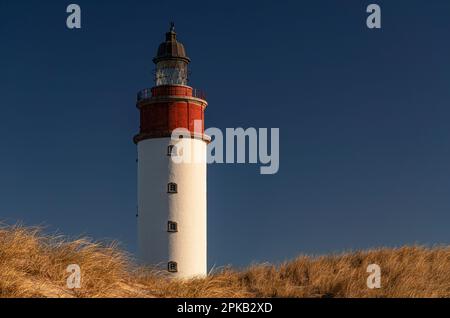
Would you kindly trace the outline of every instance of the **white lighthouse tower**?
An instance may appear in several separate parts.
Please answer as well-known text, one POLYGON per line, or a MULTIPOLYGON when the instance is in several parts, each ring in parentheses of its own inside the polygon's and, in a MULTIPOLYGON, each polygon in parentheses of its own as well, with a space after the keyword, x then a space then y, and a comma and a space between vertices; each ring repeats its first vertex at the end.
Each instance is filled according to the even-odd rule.
POLYGON ((177 278, 189 278, 207 275, 207 180, 206 152, 208 137, 204 135, 204 111, 207 105, 204 95, 188 86, 188 65, 191 61, 186 55, 184 47, 177 39, 173 23, 165 41, 160 45, 156 56, 153 61, 156 65, 155 79, 156 85, 152 88, 139 92, 137 106, 140 111, 140 132, 134 139, 138 149, 138 222, 139 252, 141 260, 146 264, 155 266, 170 273, 177 278), (190 162, 176 163, 173 159, 182 148, 191 149, 193 157, 203 159, 190 162), (174 141, 171 134, 176 128, 183 128, 190 134, 174 141))

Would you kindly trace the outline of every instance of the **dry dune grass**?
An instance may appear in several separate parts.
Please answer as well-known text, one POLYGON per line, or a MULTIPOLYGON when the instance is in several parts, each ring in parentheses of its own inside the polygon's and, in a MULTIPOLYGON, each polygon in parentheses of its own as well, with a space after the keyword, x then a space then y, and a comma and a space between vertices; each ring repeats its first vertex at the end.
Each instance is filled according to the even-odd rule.
POLYGON ((313 258, 304 256, 277 266, 269 265, 256 265, 242 271, 236 271, 230 268, 223 269, 205 279, 197 279, 186 281, 174 281, 155 271, 135 267, 128 256, 114 245, 107 245, 84 240, 66 241, 61 237, 50 237, 42 235, 38 228, 25 228, 20 226, 8 227, 0 227, 0 297, 450 297, 450 247, 446 246, 429 249, 417 246, 394 249, 381 249, 313 258), (369 290, 366 285, 367 276, 366 269, 371 262, 380 265, 382 272, 382 289, 369 290), (66 269, 69 264, 78 264, 82 271, 82 280, 81 289, 71 290, 66 287, 67 274, 66 269))

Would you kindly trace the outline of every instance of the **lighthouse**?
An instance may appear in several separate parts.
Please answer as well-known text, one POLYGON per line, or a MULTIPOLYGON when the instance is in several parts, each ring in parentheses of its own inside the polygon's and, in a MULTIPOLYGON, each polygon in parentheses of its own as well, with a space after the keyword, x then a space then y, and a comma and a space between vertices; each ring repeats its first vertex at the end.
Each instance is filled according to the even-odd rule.
POLYGON ((172 23, 171 28, 166 34, 165 41, 161 43, 153 61, 156 66, 154 87, 140 91, 137 97, 137 107, 140 112, 140 131, 134 138, 138 153, 138 233, 139 257, 143 263, 168 272, 173 278, 189 278, 205 276, 207 272, 207 177, 206 150, 209 139, 204 133, 204 113, 207 103, 203 94, 188 85, 188 67, 190 62, 183 45, 178 41, 174 26, 172 23), (202 160, 184 160, 180 162, 172 159, 180 156, 182 149, 190 149, 192 157, 202 160), (188 133, 178 138, 173 138, 173 132, 182 129, 188 133))

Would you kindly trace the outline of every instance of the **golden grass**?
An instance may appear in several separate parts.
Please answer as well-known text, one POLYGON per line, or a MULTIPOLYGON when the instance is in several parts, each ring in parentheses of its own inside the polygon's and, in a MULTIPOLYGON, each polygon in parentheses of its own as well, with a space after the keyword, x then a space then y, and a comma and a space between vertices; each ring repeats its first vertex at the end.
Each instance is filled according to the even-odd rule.
POLYGON ((353 252, 339 255, 312 257, 303 256, 277 266, 264 264, 252 266, 242 271, 226 268, 212 274, 208 278, 185 281, 175 281, 168 278, 163 274, 150 269, 138 268, 134 265, 127 254, 123 252, 114 244, 109 245, 92 242, 85 239, 67 241, 60 237, 44 236, 38 228, 10 227, 2 226, 0 230, 0 297, 450 297, 450 246, 443 246, 430 249, 418 246, 353 252), (382 272, 382 289, 367 289, 366 282, 368 275, 366 271, 367 265, 372 263, 380 265, 382 272), (69 264, 78 264, 82 271, 81 289, 70 290, 66 286, 66 281, 69 274, 65 270, 69 264))

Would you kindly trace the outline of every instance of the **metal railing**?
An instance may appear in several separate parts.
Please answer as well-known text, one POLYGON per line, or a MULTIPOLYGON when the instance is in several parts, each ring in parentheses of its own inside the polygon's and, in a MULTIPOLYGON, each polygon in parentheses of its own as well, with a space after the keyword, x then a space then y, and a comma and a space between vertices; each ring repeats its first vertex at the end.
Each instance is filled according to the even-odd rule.
MULTIPOLYGON (((151 99, 153 96, 151 87, 146 89, 144 89, 138 92, 137 97, 137 101, 139 102, 144 100, 151 99)), ((206 95, 204 91, 197 89, 192 89, 192 97, 201 99, 206 100, 206 95)), ((171 91, 169 88, 167 91, 167 95, 171 95, 171 91)))
POLYGON ((137 97, 137 101, 139 102, 143 100, 150 99, 152 96, 152 92, 151 88, 146 88, 148 89, 144 89, 139 92, 138 91, 137 97))
POLYGON ((204 100, 206 100, 206 93, 204 91, 197 89, 193 89, 193 92, 192 93, 193 97, 198 98, 204 100))

